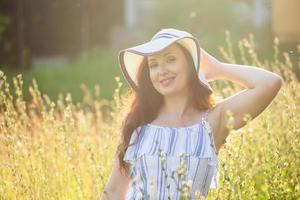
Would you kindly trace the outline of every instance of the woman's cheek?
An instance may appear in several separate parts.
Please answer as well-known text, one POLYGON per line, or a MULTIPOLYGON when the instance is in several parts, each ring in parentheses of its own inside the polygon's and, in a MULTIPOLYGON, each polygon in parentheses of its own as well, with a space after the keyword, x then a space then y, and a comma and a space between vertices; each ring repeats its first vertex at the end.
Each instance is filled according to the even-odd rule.
POLYGON ((150 72, 150 79, 152 83, 153 84, 157 84, 158 80, 157 77, 154 72, 150 72))

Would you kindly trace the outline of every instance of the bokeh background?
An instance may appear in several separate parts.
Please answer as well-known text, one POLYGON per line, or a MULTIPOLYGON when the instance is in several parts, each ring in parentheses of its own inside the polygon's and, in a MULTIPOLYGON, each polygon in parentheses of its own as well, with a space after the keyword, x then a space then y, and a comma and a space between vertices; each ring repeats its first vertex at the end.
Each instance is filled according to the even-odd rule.
MULTIPOLYGON (((122 75, 118 61, 118 54, 121 49, 147 42, 160 29, 173 27, 191 32, 199 40, 201 47, 221 61, 256 66, 271 71, 281 76, 284 80, 281 90, 268 107, 255 119, 251 121, 245 117, 248 124, 239 130, 232 130, 219 154, 220 167, 219 188, 210 192, 208 199, 267 200, 265 199, 293 200, 300 199, 300 87, 299 81, 300 61, 300 0, 125 0, 0 0, 0 200, 50 199, 69 200, 87 199, 96 200, 104 191, 114 163, 114 154, 120 141, 121 125, 130 107, 132 100, 132 91, 122 75)), ((218 95, 223 98, 237 93, 243 87, 225 80, 217 80, 210 83, 218 95)))
MULTIPOLYGON (((297 50, 300 34, 300 4, 298 0, 289 0, 288 2, 281 0, 190 0, 183 1, 177 0, 54 0, 0 0, 0 67, 10 78, 12 74, 22 73, 25 83, 25 89, 31 82, 32 78, 36 78, 41 90, 56 100, 60 92, 70 92, 75 101, 82 99, 83 95, 80 84, 84 83, 88 88, 92 88, 95 84, 99 84, 102 98, 111 99, 115 85, 114 76, 121 76, 121 81, 125 83, 124 89, 128 87, 121 74, 118 61, 118 52, 122 49, 150 40, 153 35, 162 28, 171 27, 182 29, 190 32, 198 38, 202 47, 221 61, 226 61, 219 48, 226 45, 226 30, 233 42, 232 50, 235 52, 239 51, 238 40, 253 34, 256 50, 259 56, 268 59, 274 56, 273 41, 276 36, 279 40, 279 49, 289 53, 295 72, 299 78, 299 68, 297 50)), ((28 98, 28 91, 25 91, 25 97, 28 98)), ((240 64, 241 60, 237 58, 236 62, 240 64)))

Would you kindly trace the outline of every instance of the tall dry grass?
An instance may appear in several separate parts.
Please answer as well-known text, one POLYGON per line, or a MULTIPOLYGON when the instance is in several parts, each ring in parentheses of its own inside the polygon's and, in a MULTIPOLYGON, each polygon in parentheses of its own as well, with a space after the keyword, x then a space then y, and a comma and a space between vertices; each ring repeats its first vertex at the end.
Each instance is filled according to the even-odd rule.
MULTIPOLYGON (((23 98, 23 89, 22 74, 14 77, 11 86, 8 82, 5 74, 0 72, 0 200, 17 199, 97 199, 102 192, 110 174, 115 150, 120 138, 120 124, 130 104, 132 93, 120 94, 121 81, 116 77, 118 85, 114 92, 114 100, 110 102, 93 98, 92 96, 99 96, 99 88, 95 87, 95 91, 90 91, 82 85, 85 96, 83 102, 73 103, 71 94, 64 94, 55 102, 39 91, 37 83, 33 80, 32 85, 28 88, 32 99, 26 103, 23 98)), ((241 59, 243 64, 260 66, 279 74, 284 78, 284 84, 281 90, 269 107, 260 115, 241 129, 236 131, 232 130, 225 146, 219 154, 220 166, 220 187, 217 191, 211 190, 208 199, 300 199, 300 85, 292 71, 292 64, 287 53, 281 53, 278 49, 278 39, 274 41, 274 59, 261 61, 255 51, 253 35, 238 41, 239 55, 234 55, 229 33, 227 33, 227 46, 219 48, 228 62, 236 63, 237 57, 241 59)), ((217 81, 212 83, 221 96, 225 97, 239 90, 241 87, 225 81, 217 81)))

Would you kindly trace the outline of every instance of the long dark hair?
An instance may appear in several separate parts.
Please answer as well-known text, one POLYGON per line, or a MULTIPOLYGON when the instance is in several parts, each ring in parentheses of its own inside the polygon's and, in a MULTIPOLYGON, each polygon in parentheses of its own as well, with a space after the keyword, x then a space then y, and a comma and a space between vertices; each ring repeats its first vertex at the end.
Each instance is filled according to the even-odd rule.
MULTIPOLYGON (((121 141, 117 148, 117 152, 119 160, 119 163, 121 170, 125 170, 127 173, 129 168, 128 163, 123 160, 126 151, 129 145, 130 139, 133 132, 138 127, 151 122, 157 117, 159 111, 163 104, 163 97, 153 86, 149 74, 149 69, 147 59, 145 56, 138 70, 137 74, 137 78, 138 90, 134 91, 134 95, 133 100, 131 104, 130 109, 125 118, 122 124, 121 141)), ((191 71, 188 86, 189 84, 189 98, 192 104, 196 109, 201 110, 207 109, 213 107, 216 103, 214 94, 209 90, 203 86, 198 77, 195 69, 191 55, 186 49, 178 43, 173 43, 178 45, 183 52, 192 70, 191 71)))

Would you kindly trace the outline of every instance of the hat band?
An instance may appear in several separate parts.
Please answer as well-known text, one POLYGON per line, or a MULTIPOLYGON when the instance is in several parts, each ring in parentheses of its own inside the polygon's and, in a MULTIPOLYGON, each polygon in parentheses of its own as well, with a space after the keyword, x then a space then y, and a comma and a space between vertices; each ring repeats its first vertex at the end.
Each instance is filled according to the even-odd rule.
POLYGON ((158 39, 159 38, 163 38, 161 37, 166 38, 174 38, 174 37, 178 38, 179 36, 173 34, 167 33, 162 33, 160 34, 159 34, 153 37, 152 40, 158 39))

